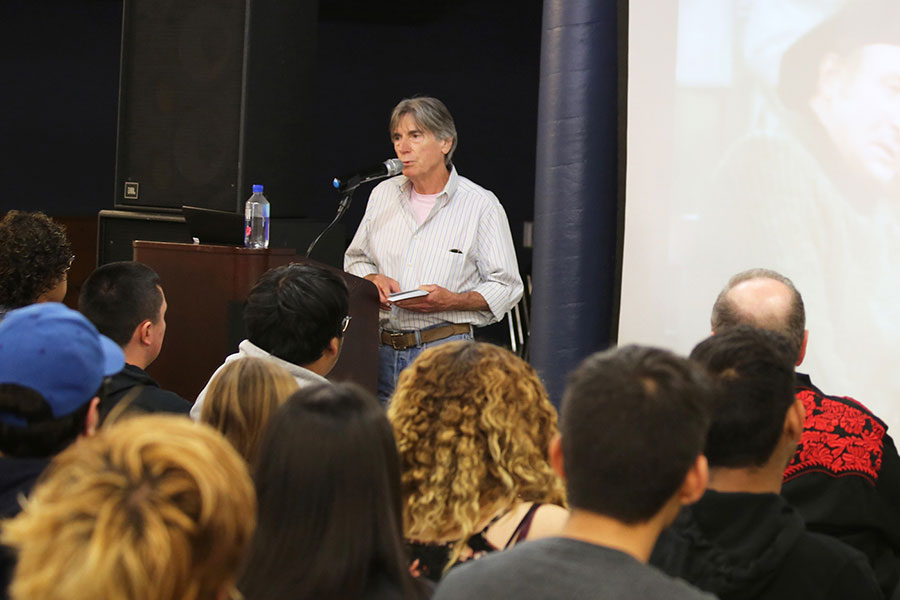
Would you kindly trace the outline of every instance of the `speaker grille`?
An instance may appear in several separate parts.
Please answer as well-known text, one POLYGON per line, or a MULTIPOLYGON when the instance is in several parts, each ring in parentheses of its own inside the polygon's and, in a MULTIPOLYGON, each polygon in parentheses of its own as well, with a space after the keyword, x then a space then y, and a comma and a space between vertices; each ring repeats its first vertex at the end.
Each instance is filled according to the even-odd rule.
POLYGON ((308 122, 317 20, 317 3, 274 0, 124 0, 115 203, 116 207, 171 209, 187 205, 239 212, 252 183, 263 183, 282 216, 301 216, 304 211, 295 204, 296 183, 310 145, 305 129, 294 124, 308 122), (126 188, 133 192, 135 182, 139 191, 137 198, 126 196, 126 188))
POLYGON ((235 210, 238 161, 244 38, 245 0, 223 0, 198 2, 131 0, 125 3, 120 101, 119 153, 117 167, 117 203, 145 207, 179 207, 185 204, 197 204, 227 210, 235 210), (125 199, 125 182, 140 183, 140 193, 137 199, 125 199))

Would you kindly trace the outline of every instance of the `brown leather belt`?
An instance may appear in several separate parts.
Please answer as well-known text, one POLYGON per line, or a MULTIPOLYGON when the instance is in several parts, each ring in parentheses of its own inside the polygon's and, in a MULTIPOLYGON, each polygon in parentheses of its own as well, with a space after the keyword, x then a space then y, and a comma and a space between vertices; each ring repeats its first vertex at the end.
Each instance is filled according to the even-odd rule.
POLYGON ((396 350, 403 350, 418 346, 420 343, 424 344, 444 339, 451 336, 467 333, 471 333, 471 324, 450 324, 421 330, 420 329, 418 339, 415 331, 403 332, 393 332, 386 330, 382 330, 381 335, 381 340, 382 344, 390 346, 396 350))

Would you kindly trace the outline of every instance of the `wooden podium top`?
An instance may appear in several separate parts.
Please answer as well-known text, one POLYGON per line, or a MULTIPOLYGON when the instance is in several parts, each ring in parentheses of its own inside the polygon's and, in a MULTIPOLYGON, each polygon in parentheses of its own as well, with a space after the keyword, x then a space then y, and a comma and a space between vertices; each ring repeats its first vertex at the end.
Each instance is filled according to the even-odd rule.
POLYGON ((200 244, 191 244, 172 242, 166 242, 135 240, 133 243, 135 250, 142 249, 161 251, 190 252, 218 254, 231 254, 235 255, 246 254, 266 254, 278 256, 286 256, 295 257, 297 253, 295 248, 278 248, 254 249, 236 246, 231 246, 200 244))

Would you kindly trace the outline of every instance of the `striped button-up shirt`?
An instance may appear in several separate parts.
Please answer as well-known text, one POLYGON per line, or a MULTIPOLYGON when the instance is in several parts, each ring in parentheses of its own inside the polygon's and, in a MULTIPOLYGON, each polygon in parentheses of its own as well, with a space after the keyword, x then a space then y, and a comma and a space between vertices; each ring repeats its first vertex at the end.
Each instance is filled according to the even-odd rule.
POLYGON ((381 313, 382 328, 396 331, 419 329, 442 323, 469 323, 480 326, 500 320, 522 296, 523 288, 506 213, 495 195, 467 179, 458 175, 454 166, 446 184, 425 221, 419 226, 409 202, 412 183, 403 175, 386 180, 375 187, 370 196, 365 215, 345 255, 344 270, 360 277, 380 273, 397 280, 402 291, 433 283, 456 293, 475 291, 483 296, 489 307, 488 311, 449 311, 429 313, 412 312, 395 306, 381 313))

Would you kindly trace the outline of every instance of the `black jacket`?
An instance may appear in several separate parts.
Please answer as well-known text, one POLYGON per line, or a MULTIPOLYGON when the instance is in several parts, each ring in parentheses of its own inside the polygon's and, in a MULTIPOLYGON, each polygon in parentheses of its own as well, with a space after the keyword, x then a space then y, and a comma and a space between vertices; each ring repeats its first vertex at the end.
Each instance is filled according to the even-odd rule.
POLYGON ((188 415, 192 405, 175 393, 162 389, 148 373, 134 365, 126 364, 123 370, 112 377, 106 391, 106 396, 101 403, 100 410, 101 422, 105 420, 110 411, 136 386, 143 386, 130 403, 127 410, 137 410, 148 413, 164 412, 188 415))
POLYGON ((41 473, 49 463, 49 458, 17 458, 0 456, 0 519, 10 518, 18 514, 20 507, 18 499, 20 495, 27 495, 30 491, 41 473))
MULTIPOLYGON (((13 517, 20 512, 19 497, 28 495, 42 472, 49 463, 49 458, 17 458, 0 456, 0 518, 4 519, 13 517)), ((4 546, 0 546, 0 600, 5 600, 7 596, 7 589, 12 577, 15 561, 15 557, 11 550, 4 546)))
POLYGON ((725 493, 708 490, 699 502, 682 510, 675 522, 659 539, 650 561, 655 566, 725 600, 835 599, 874 600, 884 597, 864 554, 835 539, 806 531, 802 518, 783 498, 774 494, 725 493))
POLYGON ((799 511, 809 530, 835 537, 863 552, 868 557, 886 597, 890 597, 900 581, 900 457, 885 424, 862 404, 850 398, 832 396, 824 393, 813 384, 808 376, 797 373, 796 395, 803 402, 806 413, 803 432, 797 451, 785 473, 782 495, 799 511))

